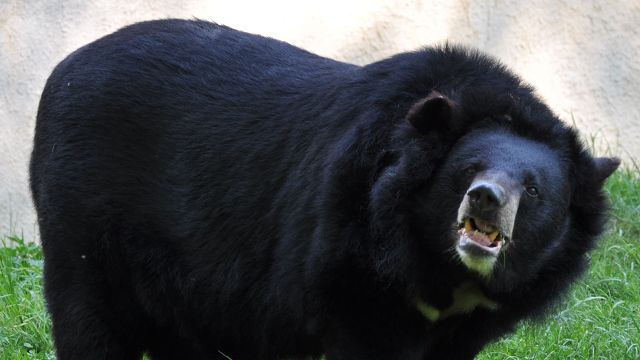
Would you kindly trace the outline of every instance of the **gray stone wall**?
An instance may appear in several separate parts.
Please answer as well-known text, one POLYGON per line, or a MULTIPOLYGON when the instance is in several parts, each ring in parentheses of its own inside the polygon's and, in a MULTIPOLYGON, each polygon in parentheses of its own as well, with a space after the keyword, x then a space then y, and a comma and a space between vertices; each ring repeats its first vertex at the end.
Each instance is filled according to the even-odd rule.
POLYGON ((56 64, 73 50, 103 35, 135 21, 171 17, 208 19, 247 31, 282 39, 322 55, 360 64, 371 62, 398 52, 447 41, 475 46, 498 57, 538 89, 539 93, 562 119, 574 124, 595 144, 598 151, 619 155, 630 165, 632 156, 640 159, 640 2, 636 0, 610 1, 587 0, 481 1, 462 0, 442 1, 396 0, 381 1, 365 0, 286 1, 204 0, 169 1, 165 0, 0 0, 0 234, 22 233, 27 240, 37 240, 36 222, 27 185, 27 167, 38 100, 46 78, 56 64))

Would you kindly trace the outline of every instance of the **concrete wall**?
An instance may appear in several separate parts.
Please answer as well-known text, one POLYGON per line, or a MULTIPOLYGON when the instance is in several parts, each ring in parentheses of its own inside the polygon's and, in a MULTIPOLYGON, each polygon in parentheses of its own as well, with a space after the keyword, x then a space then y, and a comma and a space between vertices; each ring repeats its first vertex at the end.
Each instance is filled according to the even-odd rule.
POLYGON ((282 39, 322 55, 360 64, 364 64, 399 52, 446 41, 472 45, 497 56, 533 85, 563 119, 576 124, 584 134, 590 135, 601 150, 607 150, 626 159, 640 158, 640 55, 640 1, 556 0, 483 1, 461 0, 424 1, 416 0, 263 1, 229 0, 212 1, 190 0, 175 2, 164 0, 0 0, 0 234, 21 233, 30 241, 36 238, 35 220, 27 185, 27 167, 38 100, 46 78, 55 65, 74 49, 132 22, 149 19, 175 17, 213 20, 236 28, 282 39))

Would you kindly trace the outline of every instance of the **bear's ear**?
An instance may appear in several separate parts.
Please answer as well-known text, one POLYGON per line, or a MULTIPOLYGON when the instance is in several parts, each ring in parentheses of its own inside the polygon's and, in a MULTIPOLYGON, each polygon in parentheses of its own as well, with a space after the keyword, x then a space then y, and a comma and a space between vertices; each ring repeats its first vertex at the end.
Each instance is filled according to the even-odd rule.
POLYGON ((606 157, 599 157, 594 159, 595 171, 595 178, 598 183, 603 184, 608 177, 618 168, 621 162, 619 158, 614 157, 610 158, 606 157))
POLYGON ((421 133, 426 133, 434 131, 448 131, 454 128, 453 120, 454 120, 455 105, 453 101, 436 91, 432 91, 428 96, 416 102, 408 111, 406 119, 411 125, 421 133))

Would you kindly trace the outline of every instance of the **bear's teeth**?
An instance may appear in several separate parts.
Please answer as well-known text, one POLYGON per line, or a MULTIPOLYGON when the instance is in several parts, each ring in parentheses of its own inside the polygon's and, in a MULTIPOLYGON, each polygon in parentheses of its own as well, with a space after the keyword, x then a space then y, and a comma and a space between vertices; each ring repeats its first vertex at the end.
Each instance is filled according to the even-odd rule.
POLYGON ((473 227, 469 218, 467 218, 466 220, 465 218, 464 226, 465 230, 467 233, 471 233, 473 231, 473 227))
POLYGON ((490 243, 494 243, 500 234, 499 230, 491 226, 487 228, 487 232, 477 228, 471 218, 464 219, 464 227, 463 225, 464 232, 473 236, 476 238, 479 236, 486 238, 490 243))

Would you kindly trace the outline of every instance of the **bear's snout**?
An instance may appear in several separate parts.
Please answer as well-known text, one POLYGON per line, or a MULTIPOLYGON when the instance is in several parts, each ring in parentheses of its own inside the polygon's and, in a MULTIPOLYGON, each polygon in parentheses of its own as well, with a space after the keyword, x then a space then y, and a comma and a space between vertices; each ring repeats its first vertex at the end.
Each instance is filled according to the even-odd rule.
POLYGON ((466 219, 471 218, 475 219, 478 225, 487 224, 498 229, 504 238, 510 238, 512 234, 515 223, 517 210, 519 205, 521 193, 518 186, 514 180, 506 174, 501 172, 485 172, 479 174, 472 182, 465 194, 458 210, 458 224, 463 224, 466 219))
POLYGON ((516 215, 520 200, 520 193, 516 182, 504 172, 488 171, 477 175, 467 190, 458 210, 457 224, 459 229, 456 248, 462 260, 469 268, 487 276, 491 273, 498 254, 511 239, 516 219, 516 215))
POLYGON ((489 182, 481 181, 472 185, 466 194, 469 198, 470 205, 475 209, 482 212, 489 211, 493 211, 505 205, 506 201, 505 190, 498 184, 489 182))

